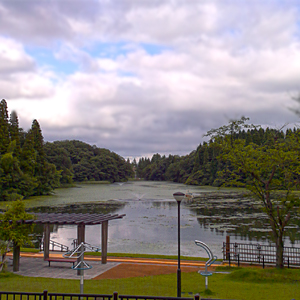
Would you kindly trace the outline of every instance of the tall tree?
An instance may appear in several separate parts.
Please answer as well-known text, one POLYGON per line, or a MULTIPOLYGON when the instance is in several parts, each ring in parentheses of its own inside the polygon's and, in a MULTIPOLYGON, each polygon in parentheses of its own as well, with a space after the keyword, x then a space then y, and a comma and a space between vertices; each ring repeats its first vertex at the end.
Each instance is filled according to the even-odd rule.
POLYGON ((0 159, 0 167, 1 171, 0 182, 1 189, 0 194, 1 199, 6 200, 14 200, 10 198, 15 194, 21 194, 20 186, 20 182, 22 179, 23 174, 20 168, 18 159, 14 154, 16 143, 17 142, 13 141, 9 145, 7 153, 3 154, 0 159))
POLYGON ((39 124, 37 120, 33 120, 32 126, 29 133, 35 154, 34 176, 37 181, 37 186, 35 189, 35 195, 40 195, 47 194, 55 188, 59 186, 60 172, 56 170, 55 165, 48 163, 46 159, 46 155, 44 149, 44 141, 41 129, 39 124))
POLYGON ((272 132, 264 144, 260 145, 251 142, 247 145, 246 140, 238 139, 232 142, 230 135, 220 140, 223 151, 221 156, 224 161, 229 161, 232 167, 222 171, 229 173, 233 185, 238 186, 246 182, 246 188, 251 194, 263 204, 264 210, 268 217, 271 227, 273 236, 276 246, 276 266, 283 269, 283 256, 284 246, 283 239, 285 230, 291 219, 292 213, 294 208, 300 206, 300 201, 296 191, 299 187, 300 169, 299 152, 300 154, 300 132, 284 138, 280 133, 272 132))
POLYGON ((3 98, 0 103, 0 142, 1 140, 0 147, 0 155, 6 153, 8 147, 10 142, 9 131, 8 113, 7 104, 5 100, 3 98))
POLYGON ((20 247, 25 243, 30 243, 31 239, 30 235, 33 231, 33 225, 22 224, 21 220, 25 220, 32 219, 33 216, 25 212, 25 204, 21 201, 22 197, 18 195, 15 200, 7 209, 4 214, 0 215, 0 240, 14 243, 13 244, 14 250, 14 271, 18 271, 19 265, 20 247), (16 257, 17 263, 15 260, 16 257))
POLYGON ((20 144, 20 135, 19 122, 17 114, 15 111, 12 111, 11 115, 10 113, 9 126, 9 131, 10 139, 11 141, 15 141, 16 144, 15 149, 15 155, 18 156, 19 156, 21 151, 20 144))

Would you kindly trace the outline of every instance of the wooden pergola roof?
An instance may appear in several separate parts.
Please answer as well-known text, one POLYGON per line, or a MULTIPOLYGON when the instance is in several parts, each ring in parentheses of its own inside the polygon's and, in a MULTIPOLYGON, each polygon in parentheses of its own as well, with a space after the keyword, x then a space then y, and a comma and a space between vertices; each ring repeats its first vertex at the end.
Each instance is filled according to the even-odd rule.
MULTIPOLYGON (((50 226, 51 224, 64 225, 77 225, 77 238, 78 244, 84 242, 85 232, 85 225, 94 225, 101 224, 101 228, 102 232, 101 239, 102 240, 101 245, 101 260, 102 264, 106 264, 107 260, 107 253, 108 231, 108 221, 117 219, 121 219, 127 215, 123 214, 121 215, 115 214, 77 213, 29 213, 35 218, 26 220, 19 220, 18 222, 22 224, 40 224, 44 225, 44 260, 49 259, 50 226)), ((13 259, 14 271, 19 271, 20 246, 16 247, 14 246, 13 259)), ((0 211, 0 215, 2 214, 0 211)))
POLYGON ((101 214, 77 213, 79 214, 73 213, 34 213, 35 219, 26 220, 22 220, 22 223, 29 224, 43 224, 74 225, 82 224, 85 225, 93 225, 102 224, 103 222, 112 220, 116 219, 120 219, 127 215, 123 214, 121 215, 115 214, 101 214))

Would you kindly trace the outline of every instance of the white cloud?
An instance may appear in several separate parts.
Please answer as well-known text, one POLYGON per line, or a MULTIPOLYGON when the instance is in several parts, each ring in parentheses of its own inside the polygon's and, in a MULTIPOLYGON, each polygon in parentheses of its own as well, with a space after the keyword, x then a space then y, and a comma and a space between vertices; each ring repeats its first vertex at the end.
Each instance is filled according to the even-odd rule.
POLYGON ((230 118, 238 118, 242 115, 248 116, 256 123, 276 125, 297 119, 287 108, 291 95, 299 90, 300 67, 299 18, 293 1, 243 2, 229 1, 142 1, 126 0, 119 2, 89 0, 89 6, 86 2, 57 1, 41 2, 28 0, 24 2, 0 0, 0 98, 7 98, 9 110, 16 110, 26 126, 35 118, 40 121, 45 139, 78 139, 111 149, 125 156, 140 155, 157 152, 185 154, 195 149, 202 139, 202 135, 208 130, 223 125, 230 118), (34 51, 26 52, 28 48, 53 53, 53 61, 35 57, 34 51), (64 73, 62 67, 66 62, 72 62, 76 67, 74 72, 64 73))
POLYGON ((9 75, 13 72, 32 71, 35 67, 34 61, 24 50, 23 46, 19 43, 9 38, 1 37, 0 35, 0 75, 9 75))

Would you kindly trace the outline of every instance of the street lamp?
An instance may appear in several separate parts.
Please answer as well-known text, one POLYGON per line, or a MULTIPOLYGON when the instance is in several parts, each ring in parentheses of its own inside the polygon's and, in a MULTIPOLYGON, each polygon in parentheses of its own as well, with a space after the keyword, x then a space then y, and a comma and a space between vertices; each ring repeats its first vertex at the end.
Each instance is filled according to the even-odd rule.
POLYGON ((173 196, 177 202, 178 206, 178 260, 177 279, 177 297, 181 297, 181 278, 180 259, 180 204, 183 199, 185 195, 185 194, 181 192, 177 192, 173 194, 173 196))

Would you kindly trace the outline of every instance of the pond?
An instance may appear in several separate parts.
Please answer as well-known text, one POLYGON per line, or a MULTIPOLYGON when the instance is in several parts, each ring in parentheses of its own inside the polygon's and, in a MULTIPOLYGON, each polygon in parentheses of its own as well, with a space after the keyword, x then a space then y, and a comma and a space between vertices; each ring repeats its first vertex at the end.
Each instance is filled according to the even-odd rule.
MULTIPOLYGON (((108 235, 108 252, 115 253, 135 253, 177 255, 177 235, 178 231, 177 222, 177 203, 172 196, 174 192, 181 191, 185 193, 189 191, 197 196, 195 201, 189 202, 184 201, 181 205, 181 255, 192 256, 206 256, 205 252, 195 245, 194 240, 200 240, 209 245, 215 255, 222 258, 222 244, 225 240, 226 235, 230 235, 233 242, 271 243, 271 231, 266 216, 262 211, 259 204, 248 198, 243 197, 244 191, 229 189, 220 189, 209 187, 193 187, 175 183, 157 182, 133 181, 134 182, 107 184, 81 184, 73 188, 55 190, 54 196, 36 198, 25 203, 34 211, 46 212, 109 213, 127 214, 123 219, 114 220, 109 222, 108 235)), ((52 226, 51 239, 70 247, 77 234, 77 226, 52 226)), ((99 247, 101 238, 101 226, 86 226, 86 242, 99 247)), ((300 239, 298 232, 299 222, 296 218, 289 228, 289 234, 285 239, 285 246, 298 244, 300 239)))

